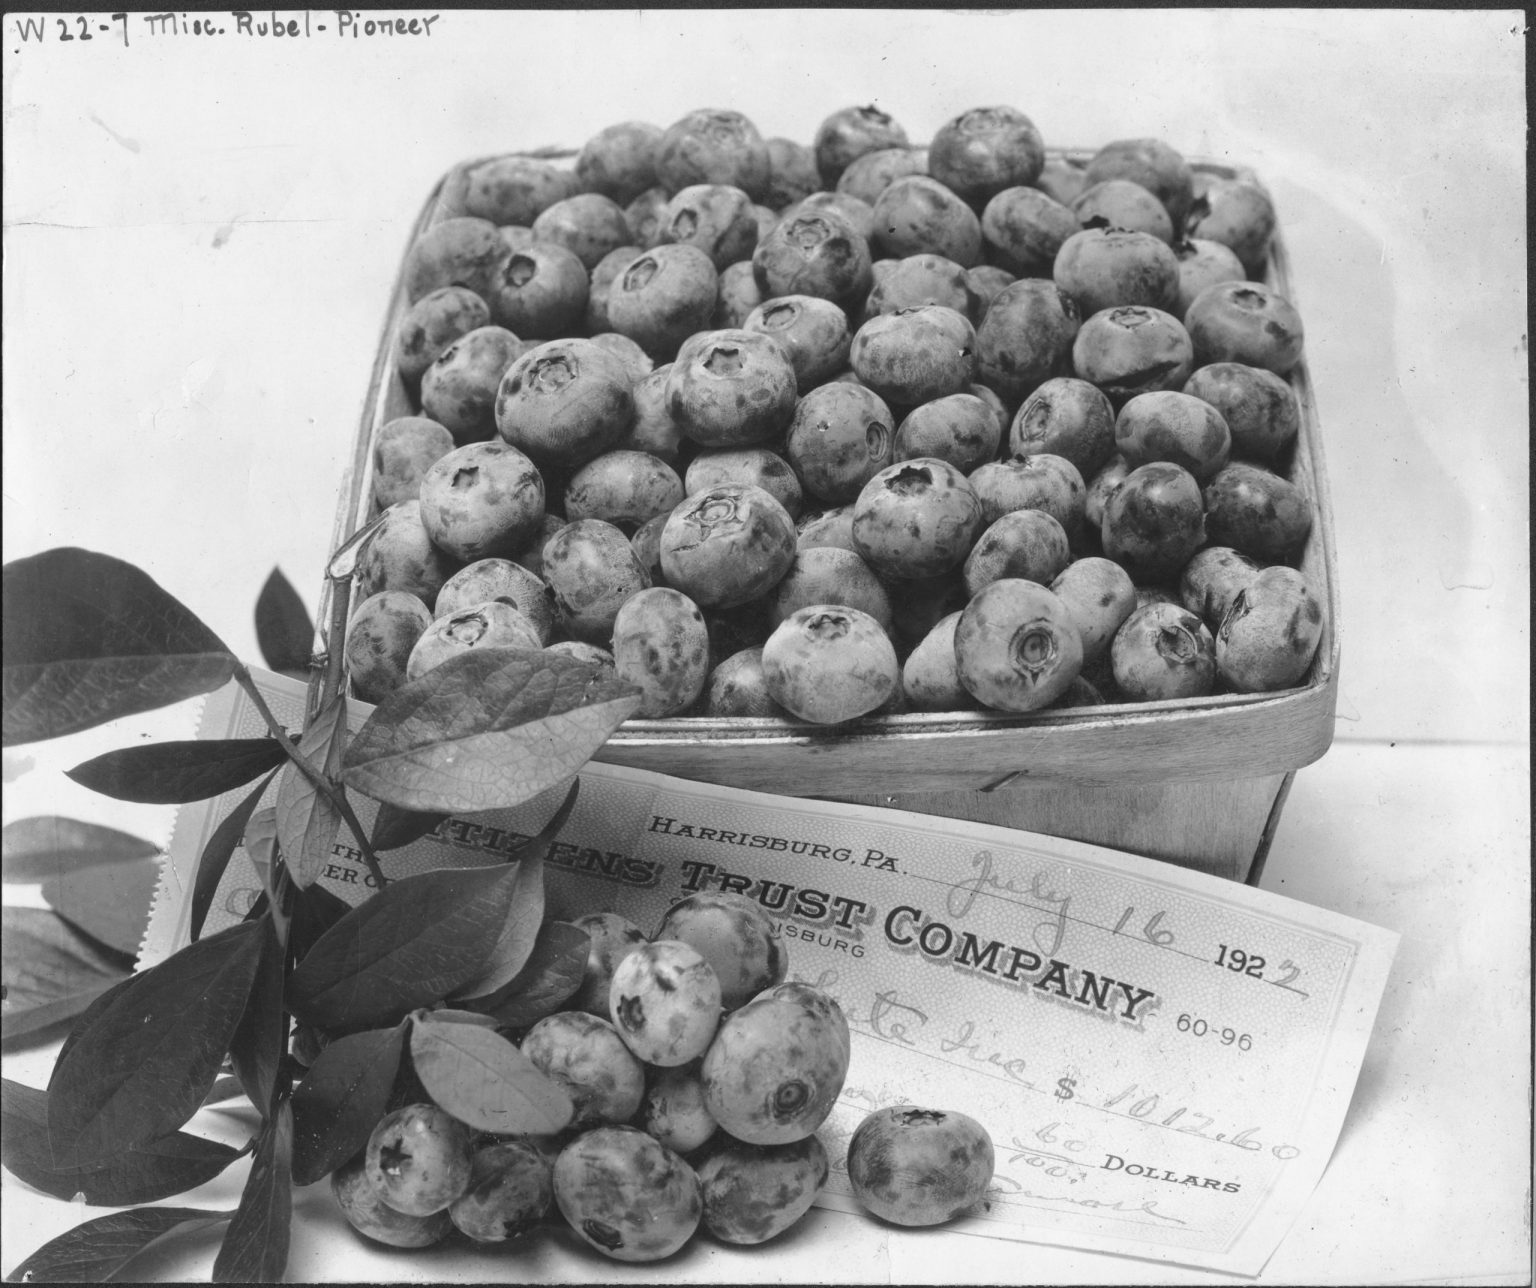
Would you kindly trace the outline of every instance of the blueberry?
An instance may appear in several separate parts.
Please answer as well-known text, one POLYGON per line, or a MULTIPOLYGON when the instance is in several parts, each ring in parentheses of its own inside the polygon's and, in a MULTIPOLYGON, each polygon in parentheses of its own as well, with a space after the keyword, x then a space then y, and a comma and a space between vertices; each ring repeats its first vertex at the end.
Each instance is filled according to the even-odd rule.
POLYGON ((514 364, 522 347, 519 337, 502 326, 487 325, 466 333, 443 350, 423 374, 421 384, 422 413, 446 427, 459 445, 495 438, 497 392, 504 373, 514 364))
POLYGON ((1300 413, 1297 397, 1286 380, 1270 371, 1240 363, 1214 363, 1195 369, 1183 387, 1183 392, 1199 398, 1217 408, 1229 426, 1234 454, 1265 464, 1279 460, 1292 445, 1299 431, 1300 413))
POLYGON ((1190 303, 1185 315, 1185 325, 1200 364, 1235 362, 1266 369, 1282 376, 1292 370, 1301 359, 1304 337, 1300 316, 1287 299, 1259 283, 1226 281, 1209 286, 1190 303))
POLYGON ((585 189, 602 194, 620 205, 626 205, 657 184, 655 157, 663 134, 660 127, 646 122, 626 121, 603 128, 585 142, 574 164, 575 177, 585 189))
POLYGON ((709 671, 709 638, 703 617, 695 602, 677 590, 665 587, 648 587, 627 598, 616 615, 613 626, 613 651, 618 677, 638 687, 642 696, 637 715, 642 718, 658 718, 680 714, 693 704, 703 690, 709 671))
POLYGON ((982 203, 1005 188, 1034 183, 1044 165, 1044 150, 1040 132, 1027 115, 1010 105, 973 108, 946 122, 934 135, 929 145, 929 174, 966 200, 982 203))
POLYGON ((836 185, 845 169, 859 157, 867 153, 895 147, 908 147, 908 138, 905 129, 888 114, 872 105, 842 108, 823 119, 816 132, 813 145, 815 160, 823 185, 829 187, 836 185))
POLYGON ((532 222, 534 236, 540 241, 555 243, 573 252, 589 273, 611 250, 631 243, 632 237, 623 208, 612 199, 597 192, 586 192, 565 198, 546 207, 532 222))
POLYGON ((994 1152, 990 1136, 979 1122, 962 1113, 903 1106, 878 1110, 868 1115, 854 1132, 848 1147, 848 1177, 855 1198, 874 1215, 901 1226, 931 1226, 956 1218, 981 1202, 994 1174, 994 1152))
POLYGON ((1071 212, 1083 227, 1109 227, 1146 233, 1171 246, 1174 240, 1175 226, 1162 202, 1142 185, 1127 179, 1110 179, 1091 184, 1071 205, 1071 212))
POLYGON ((365 702, 379 703, 406 682, 406 664, 416 643, 431 624, 432 616, 420 598, 405 591, 384 591, 370 596, 357 605, 348 624, 345 649, 348 672, 355 695, 365 702))
POLYGON ((1279 566, 1263 569, 1234 599, 1216 634, 1216 664, 1221 677, 1238 692, 1269 692, 1292 687, 1302 683, 1317 651, 1323 628, 1323 607, 1300 571, 1279 566))
POLYGON ((489 324, 491 320, 489 305, 483 297, 466 286, 445 286, 424 294, 406 310, 396 328, 395 361, 402 378, 409 387, 417 387, 426 370, 449 345, 471 331, 489 324))
POLYGON ((805 491, 819 500, 837 505, 853 501, 867 482, 892 461, 895 431, 890 409, 880 396, 865 386, 838 381, 813 388, 798 400, 787 432, 785 453, 801 479, 805 491))
POLYGON ((854 547, 876 572, 888 577, 911 578, 935 576, 958 566, 968 553, 981 521, 981 503, 964 474, 938 458, 920 458, 887 467, 868 481, 855 502, 853 529, 854 547))
POLYGON ((812 1135, 831 1113, 847 1075, 850 1050, 849 1024, 832 996, 805 983, 781 983, 725 1017, 701 1067, 707 1108, 722 1128, 737 1140, 760 1145, 783 1145, 812 1135))
POLYGON ((1114 678, 1122 694, 1131 701, 1155 701, 1207 696, 1214 688, 1216 669, 1214 638, 1199 617, 1175 603, 1152 603, 1133 611, 1113 638, 1111 653, 1114 678))
POLYGON ((533 462, 519 449, 499 440, 461 446, 439 458, 424 474, 420 486, 420 514, 432 544, 465 562, 515 553, 538 532, 545 513, 544 482, 533 462))
POLYGON ((1086 227, 1065 240, 1058 251, 1052 267, 1052 277, 1058 287, 1075 301, 1083 318, 1102 310, 1136 304, 1161 309, 1177 308, 1179 281, 1179 262, 1167 242, 1147 232, 1111 227, 1086 227))
POLYGON ((472 1134, 467 1127, 433 1104, 417 1103, 388 1112, 374 1128, 368 1140, 364 1168, 368 1184, 390 1208, 410 1216, 425 1217, 444 1211, 467 1190, 472 1173, 472 1134))
POLYGON ((1049 275, 1062 244, 1082 229, 1082 222, 1074 211, 1037 188, 1018 186, 1003 189, 988 200, 981 217, 981 228, 985 245, 998 264, 1017 274, 1034 276, 1049 275))
POLYGON ((1131 398, 1121 408, 1115 424, 1115 446, 1133 467, 1153 461, 1171 461, 1190 471, 1203 484, 1228 462, 1232 438, 1225 419, 1215 407, 1190 394, 1167 390, 1144 393, 1131 398))
POLYGON ((578 1010, 555 1012, 534 1024, 524 1037, 520 1049, 534 1065, 568 1092, 576 1109, 571 1124, 575 1128, 627 1121, 637 1111, 644 1093, 644 1068, 610 1021, 578 1010))
POLYGON ((742 189, 752 201, 762 200, 769 191, 772 170, 769 148, 753 123, 741 113, 729 110, 699 109, 687 114, 664 131, 656 150, 655 165, 659 184, 673 194, 693 184, 726 184, 742 189))
POLYGON ((763 646, 763 671, 769 694, 782 706, 800 719, 819 724, 838 724, 875 711, 899 689, 899 665, 891 639, 873 616, 854 608, 826 603, 808 606, 791 613, 775 629, 763 646))
POLYGON ((626 364, 604 347, 588 339, 556 339, 536 347, 512 363, 502 378, 495 398, 495 422, 501 438, 542 465, 578 466, 616 446, 628 429, 634 414, 633 384, 626 364))
POLYGON ((1028 712, 1048 705, 1063 693, 1082 668, 1083 654, 1079 631, 1067 606, 1043 585, 1022 578, 1002 578, 980 588, 963 610, 954 635, 957 670, 962 685, 983 705, 1003 711, 1028 712))
POLYGON ((698 1177, 686 1162, 644 1132, 632 1127, 609 1125, 582 1134, 563 1149, 554 1164, 554 1194, 562 1215, 584 1242, 612 1259, 637 1262, 658 1260, 677 1252, 696 1231, 702 1214, 702 1198, 698 1177))
POLYGON ((465 214, 486 220, 498 226, 531 225, 545 209, 575 193, 577 176, 542 159, 518 156, 504 156, 479 163, 468 171, 463 202, 465 214))
POLYGON ((509 600, 534 626, 542 644, 548 643, 554 627, 555 613, 551 591, 541 578, 513 560, 495 557, 469 563, 446 581, 434 601, 433 616, 437 618, 495 599, 509 600))
POLYGON ((880 193, 873 206, 872 248, 881 254, 897 258, 920 253, 935 253, 968 268, 981 261, 982 233, 979 216, 957 193, 935 178, 924 175, 911 175, 895 180, 880 193))
POLYGON ((976 332, 977 369, 980 380, 996 391, 1006 404, 1017 404, 1043 382, 1066 371, 1082 315, 1073 299, 1049 279, 1023 278, 1004 288, 994 299, 976 332))
POLYGON ((453 436, 445 427, 427 417, 407 416, 388 421, 377 430, 373 444, 373 492, 376 503, 383 509, 400 501, 418 499, 422 477, 434 462, 454 448, 453 436))
POLYGON ((672 196, 662 218, 660 238, 663 243, 692 244, 709 254, 718 271, 737 261, 749 259, 757 244, 757 220, 750 198, 739 188, 724 184, 697 184, 685 187, 672 196))

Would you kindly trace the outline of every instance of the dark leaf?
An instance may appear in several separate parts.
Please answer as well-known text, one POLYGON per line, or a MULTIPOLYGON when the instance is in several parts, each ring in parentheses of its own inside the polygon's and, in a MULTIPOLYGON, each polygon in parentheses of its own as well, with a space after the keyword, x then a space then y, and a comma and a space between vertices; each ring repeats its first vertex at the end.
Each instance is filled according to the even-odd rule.
POLYGON ((258 922, 237 925, 183 948, 160 964, 130 978, 85 1013, 55 1065, 49 1085, 49 1128, 58 1164, 70 1167, 90 1166, 170 1133, 185 1123, 200 1106, 216 1076, 247 1002, 259 963, 265 926, 258 922))
POLYGON ((292 1188, 293 1116, 289 1105, 285 1100, 264 1125, 239 1204, 214 1263, 212 1282, 276 1283, 282 1281, 288 1257, 292 1210, 292 1188))
POLYGON ((586 932, 568 923, 549 920, 540 928, 531 955, 517 976, 494 994, 462 1003, 492 1017, 500 1027, 526 1028, 559 1009, 580 988, 585 972, 591 939, 586 932))
POLYGON ((532 952, 544 913, 543 860, 536 855, 517 860, 514 894, 495 943, 474 977, 455 989, 450 997, 455 999, 492 993, 500 989, 519 973, 532 952))
POLYGON ((573 776, 640 703, 639 690, 621 680, 602 679, 595 665, 540 651, 495 648, 472 650, 451 659, 393 693, 376 708, 349 748, 344 763, 344 781, 367 795, 411 810, 455 813, 512 807, 573 776))
POLYGON ((38 882, 77 867, 106 865, 153 857, 160 852, 156 845, 111 828, 55 816, 38 816, 16 820, 0 830, 0 860, 3 864, 4 880, 11 882, 38 882))
POLYGON ((314 643, 315 629, 304 603, 292 585, 279 569, 274 568, 259 594, 255 611, 255 621, 258 645, 268 668, 274 671, 305 671, 309 664, 314 643))
POLYGON ((207 799, 238 788, 284 762, 286 753, 274 738, 172 741, 127 748, 103 754, 65 771, 72 780, 94 791, 116 799, 149 804, 180 804, 207 799))
POLYGON ((517 868, 497 865, 478 869, 440 869, 401 878, 355 908, 326 932, 290 975, 288 1003, 295 1016, 324 1029, 351 1031, 393 1023, 415 1009, 446 997, 480 971, 508 915, 517 886, 517 868))
POLYGON ((250 1100, 265 1118, 268 1114, 279 1065, 286 1046, 286 1023, 283 1005, 284 951, 269 917, 262 921, 264 929, 261 959, 245 1011, 231 1040, 229 1051, 236 1074, 250 1100))
POLYGON ((177 1207, 145 1207, 103 1216, 83 1223, 43 1246, 12 1271, 9 1277, 13 1282, 104 1282, 152 1244, 175 1232, 190 1232, 230 1220, 234 1213, 177 1207))
POLYGON ((483 996, 501 989, 520 972, 532 951, 538 930, 544 919, 543 859, 552 843, 565 824, 579 796, 580 778, 574 779, 560 807, 542 830, 517 848, 518 884, 506 922, 482 972, 454 993, 455 998, 483 996))
POLYGON ((54 1167, 47 1129, 47 1093, 6 1079, 0 1085, 0 1160, 9 1171, 34 1188, 66 1201, 81 1193, 90 1205, 117 1206, 153 1202, 205 1184, 245 1152, 180 1131, 122 1154, 100 1167, 72 1171, 54 1167))
POLYGON ((42 897, 60 916, 107 946, 130 956, 136 955, 142 943, 160 874, 159 864, 151 860, 139 860, 133 863, 75 869, 42 883, 42 897))
POLYGON ((7 906, 0 911, 0 974, 4 987, 4 998, 0 1005, 0 1037, 7 1040, 45 1028, 83 1012, 101 993, 130 974, 133 959, 107 953, 49 910, 7 906))
POLYGON ((296 892, 289 932, 289 948, 295 962, 303 960, 323 934, 351 910, 351 905, 323 886, 317 884, 296 892))
POLYGON ((292 1172, 295 1183, 305 1186, 323 1178, 358 1152, 385 1111, 400 1065, 406 1027, 402 1023, 391 1028, 370 1030, 334 1039, 323 1049, 293 1093, 294 1145, 292 1172))
POLYGON ((133 564, 77 548, 59 548, 6 564, 3 571, 3 742, 5 746, 61 736, 121 717, 151 710, 219 688, 232 677, 236 661, 224 644, 192 613, 133 564))
POLYGON ((241 842, 252 815, 271 781, 273 774, 269 774, 234 810, 222 820, 205 845, 198 862, 190 908, 190 935, 194 941, 199 937, 207 915, 233 852, 241 842))
MULTIPOLYGON (((330 860, 341 818, 337 807, 296 764, 290 763, 279 778, 276 806, 277 839, 291 876, 300 888, 309 887, 330 860)), ((297 752, 333 783, 338 783, 337 775, 346 741, 346 699, 339 694, 321 710, 300 739, 297 752)))
POLYGON ((412 1017, 410 1046, 413 1069, 435 1104, 474 1129, 502 1134, 549 1134, 565 1129, 575 1109, 566 1090, 535 1066, 520 1050, 493 1029, 456 1022, 442 1022, 430 1014, 412 1017))
POLYGON ((399 808, 387 802, 381 802, 374 824, 370 841, 372 848, 377 852, 400 848, 433 832, 449 815, 433 812, 421 812, 399 808))

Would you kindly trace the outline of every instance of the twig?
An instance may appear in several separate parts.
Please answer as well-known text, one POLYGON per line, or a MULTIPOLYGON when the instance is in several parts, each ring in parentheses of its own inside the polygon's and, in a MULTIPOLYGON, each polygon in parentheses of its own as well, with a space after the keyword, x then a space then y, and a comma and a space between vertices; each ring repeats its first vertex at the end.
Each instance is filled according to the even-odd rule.
POLYGON ((233 678, 246 692, 287 756, 337 810, 356 838, 362 858, 378 888, 382 889, 387 882, 362 825, 342 792, 338 791, 322 773, 300 754, 266 703, 247 668, 237 662, 233 678))

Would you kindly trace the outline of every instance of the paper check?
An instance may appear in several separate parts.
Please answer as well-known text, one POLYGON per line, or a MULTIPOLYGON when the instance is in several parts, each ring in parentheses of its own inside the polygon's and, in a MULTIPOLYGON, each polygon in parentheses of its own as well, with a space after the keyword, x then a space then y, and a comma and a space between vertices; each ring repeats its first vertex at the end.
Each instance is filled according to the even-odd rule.
MULTIPOLYGON (((593 764, 582 771, 579 802, 545 862, 549 910, 556 918, 617 910, 649 933, 674 901, 695 891, 734 891, 756 900, 773 916, 788 947, 791 976, 817 984, 838 998, 854 1034, 851 1072, 836 1111, 820 1131, 834 1167, 820 1204, 854 1212, 843 1163, 847 1138, 867 1111, 896 1102, 966 1112, 988 1128, 997 1149, 996 1179, 986 1201, 958 1224, 969 1232, 1258 1274, 1320 1178, 1345 1116, 1396 945, 1395 934, 1252 888, 1086 844, 925 815, 741 791, 593 764)), ((516 809, 446 821, 433 835, 380 859, 391 878, 434 867, 491 862, 548 822, 566 792, 562 786, 516 809)), ((181 810, 144 951, 146 965, 183 943, 193 870, 204 842, 243 792, 181 810)), ((264 728, 242 692, 231 685, 208 699, 199 728, 202 738, 258 737, 264 728)), ((253 867, 239 850, 221 886, 206 929, 233 923, 260 891, 253 867)), ((366 894, 367 873, 344 830, 321 881, 354 902, 366 894)), ((263 677, 263 689, 280 720, 301 724, 302 687, 278 677, 263 677)), ((353 703, 354 730, 370 708, 353 703)), ((366 825, 371 802, 356 800, 366 825)))

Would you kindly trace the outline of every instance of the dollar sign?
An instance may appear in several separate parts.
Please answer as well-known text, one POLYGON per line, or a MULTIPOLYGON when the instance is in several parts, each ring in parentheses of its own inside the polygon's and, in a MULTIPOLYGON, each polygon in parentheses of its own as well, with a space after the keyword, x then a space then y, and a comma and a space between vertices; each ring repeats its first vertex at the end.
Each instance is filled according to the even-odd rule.
POLYGON ((1074 1078, 1068 1076, 1058 1079, 1055 1097, 1064 1101, 1073 1099, 1076 1082, 1074 1078))

